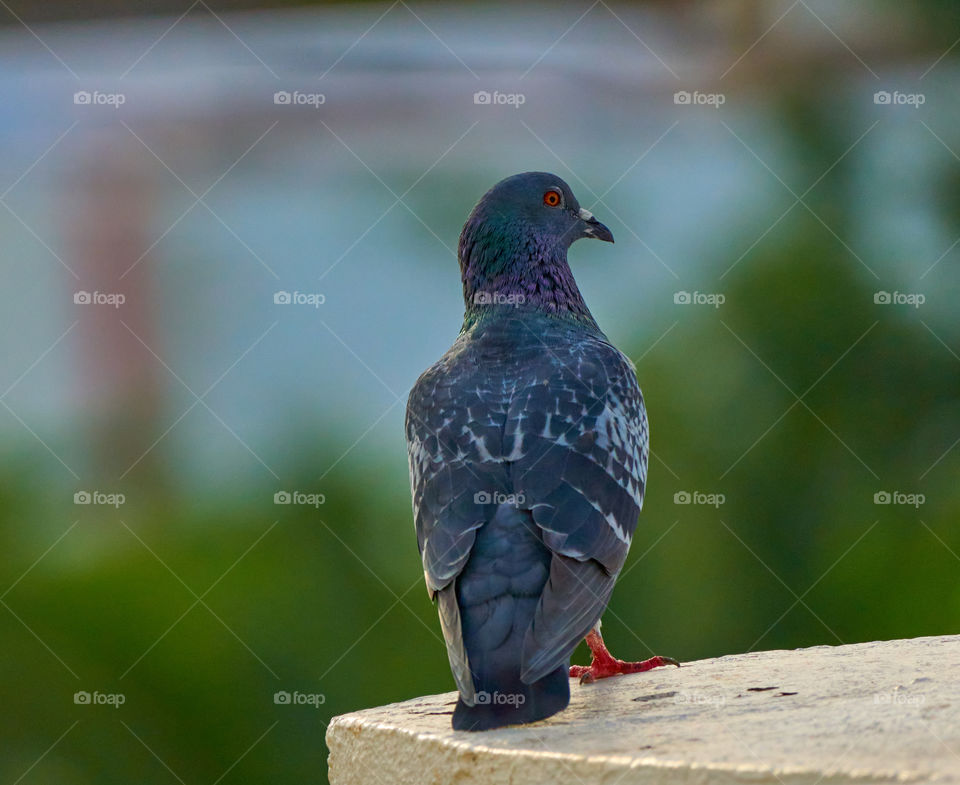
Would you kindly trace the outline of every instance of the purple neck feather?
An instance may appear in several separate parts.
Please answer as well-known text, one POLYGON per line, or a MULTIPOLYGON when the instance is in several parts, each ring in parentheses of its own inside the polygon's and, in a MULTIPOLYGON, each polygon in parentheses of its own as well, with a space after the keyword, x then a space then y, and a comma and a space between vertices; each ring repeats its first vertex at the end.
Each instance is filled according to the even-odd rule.
POLYGON ((571 317, 596 325, 574 279, 567 260, 568 243, 561 244, 518 226, 508 226, 480 220, 472 215, 460 236, 459 253, 467 322, 471 322, 488 312, 503 306, 511 306, 571 317))

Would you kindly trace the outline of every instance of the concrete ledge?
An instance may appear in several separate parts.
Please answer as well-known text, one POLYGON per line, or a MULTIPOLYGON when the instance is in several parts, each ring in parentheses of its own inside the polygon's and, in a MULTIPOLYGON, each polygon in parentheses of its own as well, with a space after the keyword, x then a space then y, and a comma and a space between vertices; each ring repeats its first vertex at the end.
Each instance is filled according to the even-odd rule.
POLYGON ((546 783, 573 782, 630 785, 634 783, 777 783, 781 785, 901 782, 960 783, 960 635, 784 651, 770 651, 704 660, 582 686, 573 682, 571 707, 552 718, 529 725, 480 733, 453 732, 449 724, 456 693, 431 696, 335 717, 327 730, 330 782, 334 785, 459 783, 546 783))

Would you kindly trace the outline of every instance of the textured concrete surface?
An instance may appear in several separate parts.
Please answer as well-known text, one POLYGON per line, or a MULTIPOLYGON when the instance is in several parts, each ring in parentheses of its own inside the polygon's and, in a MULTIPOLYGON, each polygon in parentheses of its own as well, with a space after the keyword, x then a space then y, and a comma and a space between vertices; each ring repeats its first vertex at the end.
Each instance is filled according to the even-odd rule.
POLYGON ((456 693, 424 697, 333 718, 327 733, 330 781, 332 785, 430 783, 574 783, 616 785, 636 783, 803 783, 960 782, 960 635, 785 651, 770 651, 704 660, 582 686, 573 681, 571 707, 548 720, 524 726, 475 734, 451 731, 450 718, 456 693))

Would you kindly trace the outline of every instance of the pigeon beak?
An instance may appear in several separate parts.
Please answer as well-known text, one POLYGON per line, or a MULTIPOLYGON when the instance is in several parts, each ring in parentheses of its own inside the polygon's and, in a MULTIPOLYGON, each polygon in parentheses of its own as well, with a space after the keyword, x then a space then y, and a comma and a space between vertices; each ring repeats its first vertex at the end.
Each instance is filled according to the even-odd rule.
POLYGON ((583 236, 613 243, 614 239, 612 233, 609 228, 600 222, 586 209, 580 208, 579 213, 579 217, 584 223, 583 236))

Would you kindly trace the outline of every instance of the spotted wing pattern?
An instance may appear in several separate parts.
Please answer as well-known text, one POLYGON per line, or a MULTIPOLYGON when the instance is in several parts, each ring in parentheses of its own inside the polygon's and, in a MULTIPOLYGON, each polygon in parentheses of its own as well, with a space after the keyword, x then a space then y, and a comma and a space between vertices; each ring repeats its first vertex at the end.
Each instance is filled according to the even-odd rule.
POLYGON ((581 341, 550 348, 544 373, 534 375, 512 398, 504 438, 511 451, 511 482, 543 533, 543 540, 553 553, 551 572, 523 648, 522 679, 530 684, 568 660, 574 648, 598 620, 608 602, 635 530, 645 487, 649 446, 646 414, 632 363, 604 339, 589 335, 581 341))
POLYGON ((552 554, 550 573, 523 645, 522 679, 531 684, 569 659, 573 649, 603 613, 628 550, 642 502, 647 470, 648 432, 643 402, 631 363, 597 331, 587 331, 547 317, 528 318, 517 315, 463 334, 446 355, 417 381, 408 401, 406 424, 414 516, 428 590, 437 600, 454 675, 463 698, 472 700, 474 689, 459 624, 454 582, 470 557, 477 531, 497 509, 480 495, 508 497, 531 514, 552 554))

